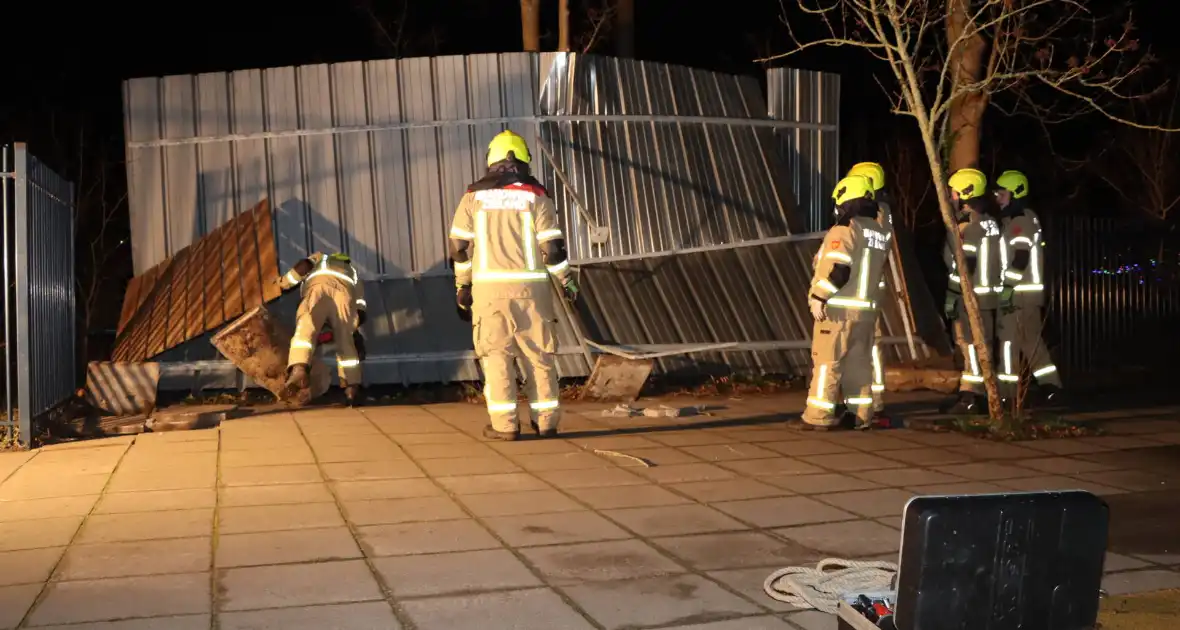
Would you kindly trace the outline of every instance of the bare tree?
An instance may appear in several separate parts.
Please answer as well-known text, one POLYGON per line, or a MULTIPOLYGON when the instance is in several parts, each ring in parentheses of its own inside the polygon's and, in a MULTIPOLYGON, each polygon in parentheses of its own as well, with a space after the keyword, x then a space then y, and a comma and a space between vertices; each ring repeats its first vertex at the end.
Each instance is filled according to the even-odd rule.
MULTIPOLYGON (((1070 98, 1069 114, 1098 113, 1115 120, 1138 125, 1114 112, 1110 101, 1124 102, 1144 95, 1132 90, 1135 82, 1146 73, 1152 57, 1140 50, 1129 18, 1118 24, 1113 36, 1100 35, 1112 22, 1090 11, 1091 0, 905 0, 793 0, 798 11, 827 27, 824 37, 800 38, 793 29, 784 0, 783 8, 783 20, 796 44, 780 58, 817 46, 854 47, 870 53, 889 67, 892 87, 883 85, 896 113, 913 118, 921 136, 941 215, 959 268, 967 268, 949 191, 943 148, 956 155, 954 147, 967 131, 978 135, 978 123, 972 131, 966 125, 982 117, 982 108, 1001 95, 1010 95, 1013 103, 1031 105, 1037 112, 1064 96, 1070 98)), ((990 349, 981 343, 977 348, 989 398, 989 414, 993 421, 1002 421, 1003 411, 990 349)), ((963 276, 963 298, 974 339, 984 339, 982 321, 971 281, 963 276)), ((965 149, 949 160, 951 168, 978 161, 978 142, 971 157, 965 149)))
POLYGON ((559 27, 558 50, 562 52, 570 52, 570 19, 569 0, 559 0, 558 18, 559 22, 559 27))
POLYGON ((617 25, 616 19, 618 4, 618 0, 599 0, 595 1, 587 0, 582 15, 580 33, 573 47, 583 53, 589 53, 594 51, 598 45, 605 41, 616 31, 617 25))
POLYGON ((540 24, 540 0, 520 0, 523 48, 524 52, 540 52, 541 29, 540 24))
POLYGON ((930 179, 928 164, 920 142, 897 130, 884 144, 883 149, 888 176, 886 180, 893 199, 892 210, 894 220, 912 232, 939 219, 935 216, 923 221, 920 217, 933 189, 930 179))
POLYGON ((1159 129, 1123 128, 1103 150, 1096 159, 1089 162, 1092 171, 1116 192, 1132 208, 1157 222, 1167 222, 1180 202, 1180 179, 1176 178, 1180 170, 1180 137, 1162 130, 1174 126, 1180 109, 1180 89, 1173 88, 1169 99, 1149 104, 1155 111, 1143 111, 1144 118, 1153 119, 1159 129))

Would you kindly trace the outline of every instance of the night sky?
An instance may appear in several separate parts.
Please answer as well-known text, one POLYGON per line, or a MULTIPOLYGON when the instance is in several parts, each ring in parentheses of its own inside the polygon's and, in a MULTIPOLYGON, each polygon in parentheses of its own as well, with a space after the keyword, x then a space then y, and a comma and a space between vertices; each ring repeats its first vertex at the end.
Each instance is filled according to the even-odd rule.
MULTIPOLYGON (((81 166, 75 149, 80 135, 85 138, 89 163, 106 165, 111 183, 107 201, 117 198, 123 182, 121 81, 128 78, 382 58, 517 51, 521 49, 519 3, 515 0, 421 0, 407 4, 399 0, 347 0, 311 3, 206 0, 199 3, 23 3, 20 9, 5 14, 4 68, 0 73, 0 143, 27 140, 33 153, 72 179, 81 166)), ((763 75, 754 59, 789 47, 778 0, 750 0, 698 5, 680 0, 636 0, 636 56, 641 59, 676 63, 728 72, 763 75)), ((851 50, 818 50, 785 62, 798 67, 839 72, 842 76, 842 160, 845 166, 864 159, 881 160, 882 138, 913 126, 911 121, 891 115, 871 72, 885 69, 862 52, 851 50)), ((1023 123, 989 121, 989 147, 1002 148, 1007 163, 1029 168, 1042 161, 1043 134, 1023 123)), ((1164 2, 1140 0, 1135 22, 1147 25, 1166 23, 1164 2)), ((542 48, 556 48, 556 0, 545 0, 542 48)), ((112 293, 117 295, 130 272, 129 248, 111 260, 112 293)), ((1176 44, 1146 31, 1143 38, 1174 68, 1176 44)), ((1064 141, 1083 147, 1098 128, 1091 124, 1059 132, 1064 141)), ((586 30, 584 4, 601 6, 603 0, 571 0, 575 37, 586 30)), ((115 240, 126 238, 125 218, 112 228, 115 240)), ((593 51, 608 54, 614 50, 608 35, 593 51)), ((82 233, 90 230, 83 215, 82 233)))

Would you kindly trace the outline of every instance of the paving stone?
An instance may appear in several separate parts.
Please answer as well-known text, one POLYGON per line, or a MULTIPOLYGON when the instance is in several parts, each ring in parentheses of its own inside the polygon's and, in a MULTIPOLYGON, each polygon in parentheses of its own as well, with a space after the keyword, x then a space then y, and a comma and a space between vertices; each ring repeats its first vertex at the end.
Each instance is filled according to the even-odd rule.
POLYGON ((1144 568, 1150 566, 1149 563, 1133 557, 1107 552, 1105 556, 1104 569, 1104 573, 1110 573, 1138 569, 1144 568))
POLYGON ((320 482, 322 478, 319 468, 315 465, 307 465, 246 467, 223 469, 221 476, 221 485, 228 486, 276 485, 285 484, 304 484, 320 482))
POLYGON ((348 561, 226 569, 219 572, 218 581, 220 591, 219 606, 222 611, 232 611, 368 601, 384 599, 380 588, 365 562, 358 560, 348 561))
MULTIPOLYGON (((661 446, 656 448, 632 449, 626 450, 624 454, 632 457, 639 458, 657 466, 664 466, 699 463, 701 460, 682 450, 670 447, 661 446)), ((605 460, 606 462, 626 468, 645 467, 643 463, 629 458, 614 456, 599 452, 596 457, 601 461, 605 460)))
POLYGON ((503 456, 456 458, 421 460, 421 467, 430 475, 436 477, 452 477, 457 476, 502 474, 518 472, 522 469, 503 456))
POLYGON ((207 614, 159 617, 118 621, 99 622, 67 625, 39 626, 37 630, 208 630, 212 624, 211 615, 207 614))
POLYGON ((697 430, 688 430, 684 431, 660 432, 652 432, 648 437, 652 440, 668 446, 679 447, 717 445, 741 442, 730 436, 718 433, 710 433, 697 430))
POLYGON ((520 550, 526 558, 550 583, 565 585, 591 581, 610 581, 682 573, 685 569, 640 540, 627 540, 541 547, 520 550))
POLYGON ((932 467, 935 471, 943 472, 974 481, 991 481, 1024 477, 1041 476, 1039 472, 1020 467, 1012 462, 997 463, 987 462, 979 462, 975 463, 961 464, 950 466, 936 466, 932 467))
POLYGON ((134 492, 158 490, 174 490, 215 487, 217 479, 217 466, 210 465, 206 467, 191 468, 162 469, 155 471, 143 471, 119 470, 110 478, 110 482, 106 489, 107 492, 134 492))
POLYGON ((157 617, 209 613, 211 598, 209 573, 200 573, 107 579, 52 582, 47 586, 45 595, 29 617, 28 625, 37 626, 147 617, 157 617))
POLYGON ((353 501, 387 499, 398 499, 440 496, 444 493, 430 480, 425 478, 416 478, 412 479, 367 481, 341 482, 333 482, 330 486, 337 497, 342 501, 353 501))
POLYGON ((568 440, 573 444, 588 451, 599 450, 608 450, 628 453, 632 450, 650 448, 658 448, 665 446, 643 436, 635 435, 607 435, 568 440))
POLYGON ((512 442, 502 442, 488 443, 489 447, 495 451, 513 458, 523 455, 533 455, 575 453, 584 453, 584 450, 564 440, 558 439, 534 440, 530 439, 512 442))
MULTIPOLYGON (((757 568, 750 568, 716 571, 712 571, 707 574, 709 577, 722 583, 763 607, 775 611, 797 611, 796 607, 776 600, 765 594, 764 586, 765 581, 774 571, 784 567, 772 567, 765 566, 757 568)), ((809 562, 814 565, 815 561, 809 562)))
POLYGON ((761 443, 762 448, 768 449, 789 457, 836 454, 855 452, 852 447, 825 440, 811 439, 798 439, 778 442, 761 443))
POLYGON ((522 467, 527 470, 537 472, 542 471, 565 470, 584 470, 604 468, 610 464, 594 454, 583 452, 565 452, 561 453, 533 454, 512 455, 513 459, 522 467))
POLYGON ((912 448, 880 452, 881 456, 907 464, 921 466, 931 466, 967 463, 973 461, 970 456, 943 448, 929 447, 912 448))
POLYGON ((800 494, 817 494, 878 488, 877 484, 845 474, 829 473, 808 475, 790 475, 761 477, 760 481, 800 494))
POLYGON ((820 495, 815 498, 858 515, 869 517, 878 517, 903 514, 905 504, 914 496, 914 492, 904 489, 878 489, 872 490, 820 495))
POLYGON ((438 483, 451 492, 458 495, 546 490, 551 488, 535 476, 525 473, 510 473, 504 474, 471 475, 437 478, 438 483))
POLYGON ((902 468, 905 464, 882 457, 865 453, 846 453, 842 454, 804 456, 799 459, 815 466, 838 472, 852 472, 893 468, 902 468))
POLYGON ((666 630, 798 630, 784 621, 772 616, 760 616, 758 617, 748 617, 726 621, 671 627, 666 630))
POLYGON ((950 451, 957 452, 977 460, 1007 460, 1036 458, 1039 453, 1035 450, 1013 444, 984 442, 980 441, 979 443, 955 447, 947 447, 950 451))
POLYGON ((7 630, 16 628, 32 605, 43 588, 43 584, 32 584, 30 585, 21 585, 0 587, 0 629, 7 630))
POLYGON ((337 482, 417 478, 426 476, 423 470, 412 461, 405 459, 399 460, 389 460, 333 463, 329 464, 321 464, 324 477, 329 480, 337 482))
POLYGON ((104 494, 94 507, 94 514, 108 514, 154 512, 188 509, 210 509, 216 506, 217 498, 217 491, 213 487, 197 489, 112 493, 104 494))
POLYGON ((916 496, 955 495, 1009 493, 1010 489, 991 483, 980 481, 972 481, 960 483, 920 486, 910 489, 916 496))
POLYGON ((213 530, 213 510, 208 508, 127 514, 114 514, 92 515, 79 532, 76 543, 91 543, 210 536, 213 530))
POLYGON ((55 576, 58 580, 79 580, 179 573, 196 573, 209 570, 211 564, 212 548, 211 537, 207 537, 72 545, 65 554, 55 576))
POLYGON ((1082 473, 1073 476, 1081 480, 1088 481, 1109 487, 1135 492, 1162 490, 1177 487, 1175 482, 1170 484, 1165 477, 1147 471, 1127 470, 1113 471, 1082 473))
POLYGON ((738 500, 764 498, 792 494, 788 490, 750 479, 735 479, 731 480, 698 482, 672 485, 668 487, 702 502, 734 501, 738 500))
POLYGON ((464 519, 468 516, 457 503, 444 496, 401 499, 390 499, 344 502, 345 517, 351 523, 358 526, 464 519))
POLYGON ((1159 569, 1148 569, 1150 570, 1130 571, 1106 574, 1102 581, 1102 588, 1113 596, 1141 593, 1180 588, 1180 573, 1174 571, 1159 569))
POLYGON ((692 619, 720 619, 758 613, 760 608, 726 591, 713 583, 695 575, 678 575, 614 582, 593 582, 565 588, 565 593, 593 618, 605 627, 612 630, 662 625, 692 619))
POLYGON ((1072 490, 1085 490, 1100 496, 1125 493, 1125 490, 1064 476, 1045 475, 1047 476, 1032 477, 997 481, 996 484, 1019 491, 1029 492, 1072 490))
POLYGON ((299 448, 271 448, 263 450, 236 450, 223 452, 220 457, 220 465, 223 469, 237 467, 312 464, 316 461, 310 448, 303 446, 299 448))
POLYGON ((4 552, 0 554, 0 587, 34 583, 42 583, 48 580, 54 568, 63 555, 65 547, 52 547, 46 548, 4 552))
POLYGON ((78 496, 92 496, 100 494, 106 486, 110 476, 105 474, 93 475, 74 475, 62 478, 36 478, 21 475, 23 471, 19 471, 0 485, 0 501, 16 501, 78 496))
POLYGON ((979 438, 969 436, 959 433, 945 432, 907 431, 907 440, 920 444, 928 446, 943 447, 968 445, 976 443, 979 438))
POLYGON ((358 538, 367 555, 373 557, 497 549, 503 546, 473 519, 411 523, 362 527, 358 531, 358 538))
POLYGON ((556 593, 548 589, 521 590, 403 602, 402 607, 420 630, 556 630, 587 630, 594 628, 575 611, 564 603, 556 593))
POLYGON ((714 507, 741 520, 759 527, 780 527, 814 523, 855 519, 856 515, 823 504, 813 499, 801 496, 758 499, 739 501, 715 503, 714 507))
POLYGON ((363 603, 344 604, 238 612, 223 612, 218 617, 220 630, 400 630, 401 626, 386 602, 367 602, 363 603))
POLYGON ((597 510, 637 507, 647 507, 683 504, 691 502, 657 485, 637 485, 633 486, 590 488, 574 488, 566 491, 597 510))
POLYGON ((964 482, 968 480, 947 473, 919 468, 906 468, 850 473, 854 476, 883 486, 894 487, 906 487, 964 482))
POLYGON ((464 495, 461 501, 474 515, 482 517, 507 516, 576 511, 584 510, 582 506, 555 490, 539 490, 535 491, 469 495, 464 495))
POLYGON ((54 498, 0 502, 0 523, 50 518, 85 516, 92 510, 100 495, 89 495, 87 496, 58 497, 54 498))
POLYGON ((537 472, 536 476, 548 483, 559 488, 568 489, 599 487, 613 488, 624 486, 649 484, 650 480, 617 467, 601 468, 603 469, 585 470, 547 471, 537 472))
POLYGON ((743 532, 654 539, 653 543, 700 570, 710 570, 769 566, 780 567, 813 564, 820 559, 818 552, 803 547, 797 544, 776 539, 761 533, 743 532))
POLYGON ((1146 448, 1159 446, 1145 436, 1136 437, 1127 435, 1106 435, 1102 436, 1097 436, 1073 438, 1077 443, 1086 446, 1093 446, 1105 449, 1118 450, 1124 450, 1146 448))
POLYGON ((605 511, 601 513, 641 536, 651 537, 664 536, 673 536, 749 529, 749 527, 709 507, 693 504, 686 505, 630 508, 605 511))
MULTIPOLYGON (((650 468, 637 468, 629 469, 654 481, 664 484, 731 479, 737 476, 732 472, 712 464, 700 463, 663 466, 657 466, 650 468)), ((731 462, 735 464, 740 462, 731 462)))
POLYGON ((364 442, 355 444, 313 445, 313 450, 317 461, 322 464, 370 461, 380 461, 394 459, 405 459, 405 453, 396 444, 385 442, 375 442, 370 438, 366 438, 364 442))
POLYGON ((455 432, 454 428, 436 417, 429 415, 421 415, 408 418, 374 418, 371 422, 383 432, 388 434, 399 440, 411 434, 441 434, 448 435, 455 432))
POLYGON ((403 447, 406 453, 417 460, 436 459, 482 457, 495 457, 496 453, 488 444, 476 442, 460 442, 462 443, 424 444, 408 444, 403 447))
POLYGON ((1112 470, 1117 467, 1106 464, 1093 462, 1075 458, 1065 457, 1050 457, 1027 460, 1020 460, 1016 462, 1019 466, 1047 473, 1061 475, 1069 475, 1087 472, 1094 472, 1112 470))
POLYGON ((70 543, 84 518, 79 516, 0 523, 0 552, 64 546, 70 543))
POLYGON ((1094 444, 1088 444, 1075 439, 1050 439, 1046 440, 1036 440, 1025 442, 1024 445, 1031 450, 1063 456, 1096 453, 1107 451, 1106 447, 1094 444))
MULTIPOLYGON (((806 437, 791 429, 777 428, 770 426, 749 426, 751 427, 730 429, 724 428, 720 429, 721 432, 742 442, 763 443, 784 441, 806 437)), ((783 416, 781 420, 785 421, 787 417, 783 416)))
POLYGON ((216 567, 235 567, 348 559, 361 557, 361 550, 346 527, 223 535, 219 537, 215 560, 216 567))
POLYGON ((898 530, 873 521, 851 521, 840 523, 832 523, 774 530, 776 534, 792 540, 803 546, 840 558, 860 558, 889 553, 895 554, 900 548, 900 535, 898 530))
POLYGON ((800 459, 784 457, 777 457, 773 459, 762 459, 720 462, 718 465, 724 468, 735 471, 744 475, 758 477, 770 475, 786 475, 791 474, 798 475, 825 472, 819 468, 800 459))
POLYGON ((331 527, 346 525, 335 503, 308 503, 283 505, 226 507, 219 510, 219 531, 221 535, 230 534, 331 527))
POLYGON ((374 565, 395 597, 400 598, 476 592, 530 587, 543 585, 537 577, 508 550, 498 549, 494 550, 381 558, 375 560, 374 565))
POLYGON ((802 630, 837 630, 837 619, 832 615, 814 610, 809 610, 786 616, 787 620, 802 630))
POLYGON ((409 434, 390 434, 390 438, 396 443, 400 444, 403 448, 412 444, 455 444, 472 443, 476 442, 475 438, 466 434, 452 430, 441 431, 433 433, 409 434))
POLYGON ((620 539, 629 538, 631 535, 601 516, 592 512, 576 512, 488 518, 483 520, 487 526, 509 545, 513 547, 527 547, 532 546, 620 539))

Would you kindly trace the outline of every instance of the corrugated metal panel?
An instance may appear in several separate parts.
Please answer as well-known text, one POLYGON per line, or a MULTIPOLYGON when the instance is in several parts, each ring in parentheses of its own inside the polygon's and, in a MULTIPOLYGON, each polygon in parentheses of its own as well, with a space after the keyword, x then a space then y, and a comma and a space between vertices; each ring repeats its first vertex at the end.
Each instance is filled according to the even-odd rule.
MULTIPOLYGON (((822 240, 822 233, 767 240, 762 243, 713 248, 687 253, 639 258, 583 265, 581 271, 585 300, 579 305, 588 338, 595 342, 633 346, 695 345, 736 342, 742 345, 733 350, 709 352, 657 359, 659 371, 710 371, 728 368, 747 373, 801 375, 810 371, 810 340, 813 322, 805 300, 811 276, 811 261, 822 240)), ((889 341, 883 347, 887 362, 913 361, 899 299, 890 297, 883 301, 878 333, 889 341)), ((887 276, 888 296, 897 295, 893 278, 887 276)), ((914 338, 915 348, 924 357, 923 340, 914 338)))
POLYGON ((767 71, 769 114, 772 118, 797 123, 793 129, 775 129, 783 153, 786 157, 791 188, 808 231, 822 231, 831 225, 830 194, 839 178, 839 137, 840 85, 838 75, 785 68, 777 68, 767 71))

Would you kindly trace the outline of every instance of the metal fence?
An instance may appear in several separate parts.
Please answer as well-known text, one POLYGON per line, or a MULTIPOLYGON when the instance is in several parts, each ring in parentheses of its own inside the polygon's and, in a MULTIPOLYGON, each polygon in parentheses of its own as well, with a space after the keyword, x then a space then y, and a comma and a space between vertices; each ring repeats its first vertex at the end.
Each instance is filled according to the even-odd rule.
POLYGON ((4 299, 4 417, 0 427, 9 438, 17 430, 20 440, 27 443, 32 437, 35 421, 72 396, 76 382, 74 248, 74 187, 30 154, 23 143, 0 148, 0 184, 3 188, 2 212, 4 299))
POLYGON ((1050 283, 1048 329, 1052 353, 1064 375, 1076 384, 1120 384, 1151 381, 1158 376, 1173 376, 1180 337, 1180 240, 1174 231, 1149 229, 1144 220, 1064 216, 1046 218, 1046 272, 1050 283))

